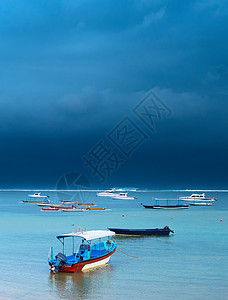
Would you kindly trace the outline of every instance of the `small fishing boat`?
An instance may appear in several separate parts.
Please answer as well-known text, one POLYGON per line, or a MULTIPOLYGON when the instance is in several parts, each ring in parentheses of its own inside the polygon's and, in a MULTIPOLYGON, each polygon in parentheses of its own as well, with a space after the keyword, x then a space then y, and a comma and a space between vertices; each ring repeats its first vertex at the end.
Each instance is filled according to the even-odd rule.
POLYGON ((138 198, 131 196, 129 196, 127 194, 127 192, 123 193, 120 193, 112 196, 112 199, 127 200, 134 200, 138 198))
POLYGON ((95 206, 95 203, 79 203, 78 201, 77 205, 80 206, 95 206))
POLYGON ((49 206, 54 207, 60 207, 61 205, 50 203, 37 203, 37 206, 42 207, 51 207, 49 206))
POLYGON ((42 211, 59 211, 60 209, 61 208, 53 207, 54 208, 48 207, 42 207, 42 209, 41 207, 42 211))
POLYGON ((144 205, 143 204, 144 208, 149 209, 188 209, 189 207, 189 205, 172 205, 174 206, 168 205, 169 206, 161 205, 144 205))
POLYGON ((32 195, 28 195, 28 196, 26 200, 22 200, 23 203, 34 203, 38 204, 39 203, 46 204, 50 203, 49 197, 48 195, 44 196, 40 194, 42 193, 36 193, 32 195))
POLYGON ((83 208, 82 208, 62 208, 61 210, 64 212, 83 212, 87 210, 83 208))
POLYGON ((165 228, 146 229, 131 229, 113 228, 107 228, 110 230, 114 232, 115 232, 116 235, 136 236, 150 236, 154 235, 159 236, 167 236, 171 233, 170 232, 174 233, 173 229, 172 231, 168 226, 163 227, 165 228))
POLYGON ((63 204, 76 204, 79 202, 77 201, 76 201, 72 202, 74 201, 64 200, 59 200, 63 206, 63 204))
POLYGON ((86 207, 86 210, 91 210, 95 211, 102 210, 106 210, 105 206, 104 208, 94 207, 86 207))
POLYGON ((71 205, 76 204, 79 206, 87 206, 85 205, 93 206, 96 204, 94 203, 81 203, 77 201, 74 202, 66 200, 61 200, 62 204, 62 205, 69 204, 73 204, 71 205))
POLYGON ((73 209, 76 208, 76 207, 72 205, 73 206, 54 206, 50 205, 50 208, 57 208, 62 210, 63 209, 67 209, 65 210, 69 209, 73 209))
POLYGON ((69 209, 73 209, 76 207, 72 205, 73 206, 63 206, 59 205, 49 204, 41 205, 43 204, 39 204, 37 205, 42 207, 42 210, 47 211, 56 210, 69 209))
POLYGON ((113 255, 116 250, 117 245, 110 239, 116 234, 112 231, 97 230, 87 231, 74 232, 67 234, 63 234, 56 237, 61 243, 63 247, 62 254, 60 251, 54 258, 53 251, 53 247, 51 247, 48 257, 48 262, 50 266, 50 271, 54 273, 61 272, 78 272, 103 265, 109 262, 111 255, 113 255), (66 238, 72 238, 72 254, 66 256, 64 247, 66 238), (82 241, 77 252, 75 252, 75 242, 79 237, 82 241))
POLYGON ((156 204, 152 205, 144 205, 142 202, 141 204, 144 208, 149 209, 188 209, 189 207, 189 205, 187 204, 182 204, 180 199, 177 200, 177 204, 173 205, 171 205, 171 201, 177 199, 159 199, 155 198, 156 204), (166 205, 160 205, 160 201, 166 201, 166 205))

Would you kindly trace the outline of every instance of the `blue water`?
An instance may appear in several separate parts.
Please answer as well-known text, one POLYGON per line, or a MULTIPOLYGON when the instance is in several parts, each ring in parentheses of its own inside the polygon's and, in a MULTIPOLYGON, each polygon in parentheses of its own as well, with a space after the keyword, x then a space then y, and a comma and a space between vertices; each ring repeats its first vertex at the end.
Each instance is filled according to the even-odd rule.
MULTIPOLYGON (((75 213, 51 212, 42 212, 36 204, 20 204, 19 202, 26 197, 26 192, 2 192, 0 194, 0 268, 0 299, 7 299, 70 299, 133 299, 227 299, 228 295, 228 228, 227 224, 228 216, 228 193, 224 192, 216 193, 207 193, 207 196, 213 196, 219 199, 212 207, 191 207, 186 210, 146 210, 139 203, 152 203, 152 197, 165 198, 172 198, 192 194, 188 192, 131 192, 139 198, 133 201, 113 200, 106 198, 96 198, 94 191, 83 196, 90 202, 96 202, 97 206, 110 208, 110 211, 91 211, 75 213), (108 265, 82 273, 70 274, 50 274, 47 258, 50 246, 54 246, 55 253, 61 250, 61 245, 55 237, 62 233, 69 233, 76 227, 82 227, 88 230, 95 229, 105 229, 109 227, 142 228, 150 228, 163 227, 168 224, 171 229, 175 230, 175 234, 168 237, 115 237, 119 250, 138 258, 129 257, 117 250, 112 257, 108 265)), ((57 202, 59 196, 54 192, 50 192, 51 199, 57 202)))

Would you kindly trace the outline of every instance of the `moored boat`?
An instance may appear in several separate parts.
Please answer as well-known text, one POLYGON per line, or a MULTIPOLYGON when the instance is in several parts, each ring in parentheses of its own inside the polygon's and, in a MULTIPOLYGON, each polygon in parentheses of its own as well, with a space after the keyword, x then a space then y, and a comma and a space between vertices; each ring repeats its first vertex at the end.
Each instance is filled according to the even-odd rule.
POLYGON ((177 199, 161 199, 155 198, 156 203, 153 205, 144 205, 142 202, 141 204, 144 208, 149 209, 188 209, 189 207, 189 205, 187 204, 182 204, 180 199, 176 200, 177 199), (166 205, 162 205, 161 206, 160 201, 166 201, 166 205), (171 201, 174 201, 172 200, 177 201, 177 204, 173 205, 172 203, 171 205, 171 201))
POLYGON ((114 191, 115 193, 115 188, 107 190, 106 191, 97 193, 96 196, 101 197, 113 197, 114 194, 115 196, 114 191))
POLYGON ((49 196, 47 195, 41 195, 41 193, 36 193, 32 195, 28 195, 27 199, 26 200, 22 200, 23 203, 40 204, 38 203, 42 204, 46 204, 50 203, 49 196))
POLYGON ((186 204, 180 205, 144 205, 142 204, 144 208, 149 209, 188 209, 189 207, 189 205, 184 205, 186 204))
POLYGON ((42 209, 41 207, 42 211, 59 211, 60 209, 61 208, 53 207, 54 208, 48 207, 42 207, 42 209))
POLYGON ((83 212, 87 210, 83 208, 82 208, 62 208, 61 211, 66 212, 83 212))
POLYGON ((69 204, 73 204, 71 205, 75 204, 79 206, 83 206, 88 205, 93 206, 96 204, 94 203, 81 203, 77 201, 74 202, 66 200, 61 200, 62 204, 62 205, 69 204))
POLYGON ((194 206, 212 206, 212 202, 207 203, 209 202, 191 202, 193 203, 189 203, 189 205, 194 206))
POLYGON ((193 194, 189 196, 182 197, 178 198, 181 200, 190 201, 206 201, 204 202, 209 201, 215 201, 218 199, 214 198, 208 198, 204 195, 206 194, 204 193, 200 194, 193 194))
POLYGON ((160 236, 167 236, 171 233, 170 232, 174 233, 173 229, 172 231, 168 226, 163 227, 165 228, 146 229, 132 229, 114 228, 107 228, 110 230, 116 233, 116 235, 120 235, 135 236, 149 236, 153 235, 160 236))
POLYGON ((49 198, 49 196, 47 195, 41 195, 40 191, 39 193, 35 193, 31 195, 28 195, 29 198, 49 198))
POLYGON ((102 210, 106 210, 105 206, 104 208, 94 207, 86 207, 86 210, 91 210, 95 211, 102 210))
POLYGON ((112 199, 127 200, 134 200, 138 198, 132 196, 128 196, 127 192, 123 192, 125 193, 120 193, 112 196, 112 199))
POLYGON ((48 262, 50 266, 50 271, 54 273, 61 272, 78 272, 103 265, 109 262, 111 255, 113 255, 116 250, 117 245, 110 238, 116 234, 112 231, 96 230, 91 230, 93 231, 74 232, 57 236, 57 239, 62 243, 63 247, 62 253, 59 252, 54 258, 53 251, 53 246, 50 250, 50 254, 48 258, 48 262), (73 248, 71 255, 66 255, 64 251, 65 238, 72 238, 72 242, 73 248), (77 252, 74 251, 75 245, 75 240, 79 237, 82 241, 77 252), (102 241, 103 239, 107 239, 106 241, 102 241))

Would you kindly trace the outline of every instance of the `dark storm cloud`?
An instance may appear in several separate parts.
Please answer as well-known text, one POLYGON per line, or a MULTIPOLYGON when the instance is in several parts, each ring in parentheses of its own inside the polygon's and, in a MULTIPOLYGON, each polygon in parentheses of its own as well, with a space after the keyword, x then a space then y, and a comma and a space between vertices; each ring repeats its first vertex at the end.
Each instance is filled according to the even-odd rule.
MULTIPOLYGON (((227 61, 228 46, 227 37, 228 9, 225 1, 124 1, 88 1, 84 0, 52 1, 10 1, 1 1, 0 18, 0 116, 1 120, 0 133, 5 144, 1 156, 4 171, 13 163, 18 173, 21 167, 18 161, 24 164, 40 159, 40 167, 47 166, 52 177, 70 168, 73 157, 81 157, 86 149, 102 137, 152 89, 172 110, 172 118, 160 123, 156 133, 138 153, 136 164, 143 170, 146 165, 153 168, 156 164, 152 158, 150 163, 143 160, 147 153, 162 153, 161 161, 165 160, 170 163, 170 156, 163 153, 164 146, 172 152, 182 157, 182 161, 178 160, 176 170, 181 170, 184 161, 189 162, 191 149, 195 154, 196 143, 198 151, 193 164, 201 165, 203 149, 209 149, 203 168, 214 158, 216 162, 216 153, 221 152, 220 160, 226 161, 225 151, 228 147, 226 138, 227 134, 227 78, 228 74, 227 61), (59 168, 59 157, 65 151, 63 145, 67 142, 68 148, 59 168), (27 150, 34 142, 37 146, 31 152, 27 150), (7 151, 15 151, 14 155, 7 157, 7 151), (42 151, 44 142, 50 150, 42 151), (19 142, 22 146, 14 148, 19 142)), ((165 164, 161 163, 162 168, 161 172, 166 172, 165 164)), ((219 174, 222 179, 224 172, 222 166, 219 174)), ((194 170, 188 172, 191 181, 194 170)), ((132 168, 129 164, 125 172, 132 168)))

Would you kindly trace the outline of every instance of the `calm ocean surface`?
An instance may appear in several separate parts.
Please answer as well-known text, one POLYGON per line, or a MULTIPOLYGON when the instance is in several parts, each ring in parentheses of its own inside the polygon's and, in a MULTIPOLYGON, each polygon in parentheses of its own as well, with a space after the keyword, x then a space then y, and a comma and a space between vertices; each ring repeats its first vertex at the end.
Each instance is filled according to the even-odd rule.
MULTIPOLYGON (((152 203, 152 197, 165 198, 175 198, 179 196, 190 195, 191 192, 145 192, 129 193, 137 196, 138 200, 113 200, 106 198, 96 197, 96 193, 92 192, 85 195, 89 202, 96 202, 97 207, 108 207, 111 211, 83 212, 76 213, 52 212, 42 212, 36 204, 20 204, 19 202, 27 196, 27 192, 0 192, 0 268, 0 299, 125 299, 228 299, 228 192, 206 193, 207 196, 213 196, 219 199, 212 207, 191 207, 186 210, 146 210, 139 203, 152 203), (58 234, 71 232, 76 227, 82 227, 88 230, 97 229, 106 229, 107 227, 148 228, 164 227, 166 225, 175 230, 175 234, 168 237, 115 237, 119 249, 138 258, 132 258, 117 250, 112 257, 108 265, 82 273, 68 274, 50 274, 47 258, 50 246, 54 246, 55 254, 62 250, 61 245, 56 238, 58 234)), ((50 198, 58 203, 57 196, 55 192, 49 192, 50 198)))

